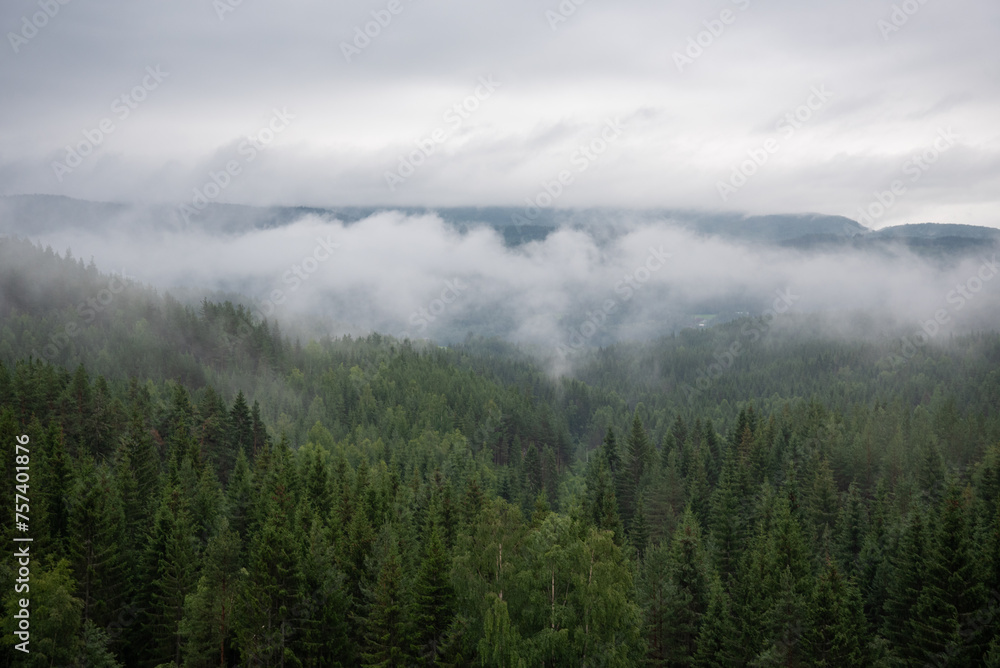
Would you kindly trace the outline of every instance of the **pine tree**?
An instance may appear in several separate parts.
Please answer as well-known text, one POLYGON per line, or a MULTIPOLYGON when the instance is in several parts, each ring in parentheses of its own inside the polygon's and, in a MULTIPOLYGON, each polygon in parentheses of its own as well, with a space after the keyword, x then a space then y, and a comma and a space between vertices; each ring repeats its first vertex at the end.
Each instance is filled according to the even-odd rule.
POLYGON ((103 628, 116 617, 130 591, 123 544, 125 523, 123 510, 115 481, 105 466, 96 466, 87 457, 79 468, 70 498, 70 534, 68 543, 75 571, 79 597, 83 601, 82 622, 91 621, 103 628))
POLYGON ((261 416, 261 411, 259 401, 255 400, 250 412, 250 424, 252 439, 252 452, 256 453, 268 447, 271 442, 261 416))
POLYGON ((714 545, 716 567, 724 582, 735 576, 741 556, 745 548, 746 531, 745 518, 743 512, 743 503, 736 485, 736 461, 732 449, 727 455, 726 462, 720 475, 719 483, 712 496, 710 525, 714 545))
POLYGON ((185 639, 184 668, 196 668, 227 665, 227 655, 231 657, 234 637, 232 628, 238 583, 241 552, 238 535, 229 528, 227 520, 223 517, 219 521, 218 529, 208 543, 199 580, 195 589, 186 599, 184 617, 179 629, 181 636, 185 639))
POLYGON ((609 426, 602 444, 601 454, 608 469, 613 477, 617 475, 621 469, 621 459, 613 429, 609 426))
POLYGON ((202 460, 200 449, 192 433, 191 427, 193 423, 193 410, 187 390, 181 385, 176 385, 173 392, 172 401, 168 422, 167 449, 167 458, 171 465, 182 466, 185 461, 190 461, 194 469, 198 469, 202 460))
POLYGON ((667 658, 669 650, 668 645, 670 641, 670 620, 669 598, 671 594, 670 570, 670 543, 659 542, 648 549, 641 568, 638 586, 640 602, 644 612, 644 632, 648 646, 647 661, 653 665, 663 665, 667 658))
POLYGON ((701 525, 706 526, 710 520, 711 505, 710 507, 711 493, 708 472, 708 467, 706 463, 707 456, 702 447, 695 450, 692 462, 686 480, 686 504, 690 505, 696 517, 701 525))
POLYGON ((395 536, 388 530, 381 541, 382 556, 377 578, 373 588, 367 592, 368 610, 364 636, 365 640, 362 655, 362 665, 366 668, 402 668, 410 665, 411 659, 410 649, 412 645, 411 624, 406 609, 402 569, 395 536))
POLYGON ((968 524, 969 504, 955 481, 948 482, 940 503, 936 533, 927 561, 923 588, 917 602, 911 627, 920 633, 918 645, 928 662, 945 655, 960 665, 976 665, 983 660, 985 645, 982 625, 971 623, 973 618, 982 608, 987 600, 976 552, 971 545, 968 524))
POLYGON ((300 545, 292 531, 292 519, 288 502, 282 497, 280 485, 276 490, 277 499, 270 505, 263 524, 252 538, 247 559, 247 574, 239 595, 238 610, 240 625, 236 632, 242 655, 253 661, 290 666, 296 665, 292 645, 297 636, 299 621, 293 613, 301 592, 302 579, 300 545))
POLYGON ((837 548, 840 561, 847 575, 857 575, 860 565, 859 561, 868 525, 867 511, 859 493, 857 485, 852 483, 849 488, 838 519, 837 528, 837 548))
POLYGON ((239 391, 229 412, 228 419, 228 450, 236 454, 243 452, 250 456, 256 457, 260 449, 259 445, 255 444, 252 418, 243 392, 239 391))
POLYGON ((809 609, 809 623, 803 639, 804 649, 809 665, 834 667, 871 665, 866 653, 867 643, 866 621, 864 617, 860 597, 850 582, 844 579, 833 560, 828 559, 826 568, 817 581, 811 597, 809 609))
POLYGON ((636 550, 637 556, 640 561, 642 560, 650 539, 650 531, 643 499, 640 497, 637 504, 636 511, 633 518, 629 538, 630 543, 636 550))
POLYGON ((433 527, 424 550, 424 556, 413 589, 413 608, 412 617, 415 628, 414 641, 412 647, 413 654, 425 665, 436 665, 454 616, 453 595, 450 579, 450 562, 442 536, 442 529, 433 527))
POLYGON ((42 502, 38 504, 44 508, 43 515, 47 524, 53 560, 69 555, 70 521, 70 505, 71 491, 74 483, 71 459, 66 452, 61 431, 53 421, 45 432, 43 452, 40 461, 39 489, 34 494, 42 502))
POLYGON ((161 502, 153 523, 141 570, 139 604, 141 611, 141 623, 132 627, 134 647, 142 665, 155 666, 167 659, 180 663, 182 646, 179 629, 184 613, 185 598, 192 590, 196 582, 196 567, 195 539, 186 501, 176 485, 164 489, 161 502))
POLYGON ((695 655, 702 619, 707 611, 709 600, 709 577, 701 540, 701 531, 693 512, 687 508, 673 536, 668 562, 669 592, 667 599, 668 637, 666 659, 672 665, 690 665, 695 655))
POLYGON ((923 588, 929 549, 922 515, 919 511, 914 513, 891 560, 892 572, 887 599, 884 608, 884 626, 882 632, 890 642, 896 655, 903 661, 915 663, 919 661, 920 653, 911 629, 911 619, 923 588))
POLYGON ((229 475, 235 463, 236 451, 230 447, 228 434, 229 416, 224 402, 210 384, 205 390, 198 407, 197 438, 203 461, 213 464, 223 484, 228 481, 229 475))
POLYGON ((60 401, 62 416, 62 423, 67 443, 68 450, 75 458, 85 455, 96 456, 94 440, 93 423, 93 393, 87 371, 82 363, 77 366, 72 378, 71 383, 66 387, 60 401))
POLYGON ((461 504, 461 517, 463 525, 468 526, 474 524, 484 505, 484 494, 477 474, 468 480, 461 504))
POLYGON ((740 634, 730 598, 719 578, 713 578, 710 584, 709 600, 697 640, 697 648, 693 663, 698 668, 727 668, 742 664, 743 650, 740 644, 740 634))
POLYGON ((357 647, 351 642, 349 623, 349 608, 343 572, 334 566, 334 551, 330 541, 330 532, 326 530, 319 518, 313 517, 308 529, 301 564, 303 594, 299 597, 294 614, 303 628, 296 644, 297 653, 305 666, 345 666, 358 665, 357 647))
POLYGON ((638 407, 634 416, 631 430, 627 442, 627 446, 629 454, 629 466, 635 486, 639 488, 645 473, 652 463, 653 449, 639 416, 638 407))
POLYGON ((240 451, 237 455, 233 470, 226 491, 226 505, 228 524, 244 543, 249 536, 250 531, 254 528, 251 523, 251 505, 253 497, 253 478, 245 452, 240 451))
POLYGON ((812 480, 807 482, 805 505, 805 514, 811 521, 816 535, 828 534, 834 530, 837 518, 838 500, 838 494, 833 474, 828 461, 824 457, 812 462, 813 473, 812 480))
POLYGON ((600 460, 591 463, 584 513, 588 520, 592 522, 594 526, 601 530, 608 530, 614 532, 616 541, 620 542, 623 538, 622 522, 619 516, 616 496, 613 482, 608 468, 604 460, 600 460))
POLYGON ((161 460, 141 414, 134 413, 125 431, 122 446, 129 452, 129 462, 136 480, 136 492, 140 501, 136 507, 126 507, 127 520, 147 527, 157 510, 160 493, 160 478, 161 460))
POLYGON ((918 474, 918 487, 925 496, 930 504, 936 504, 940 497, 941 491, 945 484, 945 466, 943 458, 936 442, 929 439, 920 449, 919 456, 920 456, 918 474))
POLYGON ((801 583, 793 574, 791 568, 786 567, 779 575, 777 589, 770 598, 772 602, 769 609, 762 619, 766 633, 763 648, 754 661, 754 665, 769 666, 803 665, 805 653, 802 640, 803 635, 809 632, 805 625, 808 619, 806 598, 801 592, 801 583))
MULTIPOLYGON (((616 494, 623 523, 630 530, 641 490, 643 476, 652 459, 652 450, 637 411, 634 417, 631 431, 626 444, 626 456, 622 462, 615 476, 616 482, 616 494)), ((609 431, 609 435, 613 440, 613 434, 609 431)))

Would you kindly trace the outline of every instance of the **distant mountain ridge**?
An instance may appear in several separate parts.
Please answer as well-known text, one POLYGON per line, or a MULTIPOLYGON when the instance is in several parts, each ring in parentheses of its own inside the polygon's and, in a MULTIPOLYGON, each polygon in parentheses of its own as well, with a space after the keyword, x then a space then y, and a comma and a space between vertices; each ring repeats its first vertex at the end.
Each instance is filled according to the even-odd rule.
POLYGON ((770 244, 803 249, 862 248, 901 244, 919 252, 935 254, 963 251, 985 245, 1000 245, 1000 229, 972 225, 933 223, 907 224, 872 230, 845 216, 817 214, 789 214, 751 215, 656 208, 637 210, 615 208, 543 209, 530 218, 522 207, 318 207, 282 206, 260 207, 235 204, 211 203, 191 221, 184 220, 177 208, 169 205, 141 205, 113 202, 98 202, 51 195, 12 195, 0 197, 0 233, 26 235, 50 232, 67 227, 96 230, 129 216, 159 228, 182 230, 211 220, 210 232, 233 233, 284 226, 307 214, 351 224, 381 211, 395 210, 408 215, 436 214, 460 230, 484 223, 501 233, 510 247, 542 239, 561 225, 599 231, 609 223, 667 221, 698 234, 762 244, 770 244), (530 220, 529 224, 513 222, 530 220))

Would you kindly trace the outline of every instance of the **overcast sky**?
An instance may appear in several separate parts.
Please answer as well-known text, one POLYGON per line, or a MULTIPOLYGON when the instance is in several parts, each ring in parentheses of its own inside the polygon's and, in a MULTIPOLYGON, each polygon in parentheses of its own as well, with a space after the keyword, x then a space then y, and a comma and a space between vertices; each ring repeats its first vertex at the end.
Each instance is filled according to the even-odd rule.
POLYGON ((556 196, 539 203, 561 207, 600 205, 738 210, 755 213, 818 212, 860 218, 859 207, 871 210, 870 226, 929 221, 1000 226, 1000 2, 985 0, 890 0, 657 2, 630 0, 462 2, 443 0, 368 0, 364 2, 181 0, 161 3, 87 0, 7 0, 0 9, 4 43, 0 49, 0 194, 50 193, 97 200, 192 203, 196 189, 218 202, 303 205, 522 205, 549 189, 556 196), (419 142, 434 150, 426 157, 417 148, 419 142), (794 125, 781 119, 799 113, 794 125))

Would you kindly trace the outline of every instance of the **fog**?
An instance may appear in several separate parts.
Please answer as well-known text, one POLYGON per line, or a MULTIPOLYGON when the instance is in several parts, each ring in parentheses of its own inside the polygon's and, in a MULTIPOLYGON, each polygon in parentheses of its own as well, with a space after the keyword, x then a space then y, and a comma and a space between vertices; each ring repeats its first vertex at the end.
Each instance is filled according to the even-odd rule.
POLYGON ((857 313, 873 317, 880 331, 916 329, 937 317, 940 331, 956 333, 996 323, 1000 290, 994 251, 990 245, 942 261, 916 255, 902 246, 805 250, 698 233, 682 220, 624 213, 611 217, 566 213, 568 222, 539 240, 510 247, 495 228, 470 220, 460 228, 435 214, 415 215, 389 210, 348 222, 307 213, 284 225, 221 232, 209 218, 187 227, 162 225, 130 209, 87 229, 71 224, 27 236, 60 252, 71 249, 73 255, 191 301, 231 296, 252 303, 257 317, 278 320, 286 331, 307 335, 384 333, 402 338, 429 338, 445 344, 471 334, 498 336, 559 359, 579 350, 622 340, 644 339, 747 315, 772 317, 784 313, 826 313, 830 336, 862 335, 848 324, 857 313))

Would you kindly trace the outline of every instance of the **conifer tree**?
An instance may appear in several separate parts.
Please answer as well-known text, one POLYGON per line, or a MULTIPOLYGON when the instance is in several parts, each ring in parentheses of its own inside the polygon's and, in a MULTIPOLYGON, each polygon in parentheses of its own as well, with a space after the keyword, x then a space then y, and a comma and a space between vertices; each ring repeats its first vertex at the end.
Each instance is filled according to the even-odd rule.
POLYGON ((435 665, 439 658, 454 616, 453 595, 450 579, 450 561, 442 538, 443 530, 439 527, 433 527, 424 550, 424 555, 413 588, 413 602, 412 619, 415 627, 414 640, 412 648, 413 655, 425 665, 435 665))
POLYGON ((712 578, 710 585, 709 601, 698 636, 696 653, 692 664, 698 668, 727 668, 742 664, 744 653, 740 641, 740 635, 729 595, 718 578, 712 578))
POLYGON ((937 517, 937 529, 927 560, 923 586, 915 607, 911 628, 919 634, 918 645, 928 662, 946 656, 962 665, 975 665, 983 660, 985 646, 983 625, 972 623, 973 618, 983 607, 987 599, 979 561, 971 543, 968 525, 969 504, 956 481, 952 480, 946 485, 937 517))
POLYGON ((860 598, 855 588, 841 574, 835 562, 829 558, 824 571, 816 582, 809 605, 809 623, 803 639, 805 655, 810 665, 835 667, 868 665, 866 624, 860 598))
POLYGON ((69 500, 70 510, 69 520, 70 534, 68 542, 76 576, 79 597, 83 603, 81 622, 92 621, 101 628, 113 620, 130 592, 123 544, 125 523, 121 501, 114 479, 105 466, 96 466, 88 457, 79 467, 69 500))
POLYGON ((139 600, 140 623, 133 627, 133 645, 138 665, 155 666, 167 660, 180 664, 182 645, 180 625, 183 618, 185 599, 196 583, 196 566, 195 538, 186 500, 176 485, 165 487, 150 533, 141 569, 139 600))
POLYGON ((186 598, 184 616, 179 631, 185 642, 184 668, 204 668, 227 665, 227 656, 232 658, 234 635, 233 630, 236 599, 238 588, 241 550, 238 535, 230 529, 226 517, 221 517, 216 532, 209 540, 197 585, 186 598))
POLYGON ((72 462, 65 449, 62 432, 53 420, 49 425, 44 437, 44 444, 41 452, 38 490, 33 493, 37 499, 36 503, 44 509, 39 515, 39 519, 44 518, 50 539, 49 546, 52 551, 51 556, 56 559, 69 555, 70 523, 70 501, 72 489, 74 484, 72 462))
POLYGON ((367 592, 368 611, 364 626, 364 641, 361 665, 365 668, 407 668, 412 660, 411 649, 413 643, 409 616, 406 609, 403 575, 396 539, 391 530, 386 530, 380 542, 381 558, 376 580, 367 592))
POLYGON ((857 485, 852 483, 848 489, 847 495, 838 518, 837 529, 837 548, 840 562, 848 575, 857 575, 860 564, 859 562, 868 525, 867 511, 859 493, 857 485))
POLYGON ((301 633, 296 646, 305 666, 345 666, 357 665, 358 659, 357 647, 351 642, 349 610, 344 573, 334 565, 334 551, 329 539, 329 534, 318 517, 313 518, 307 530, 301 565, 302 581, 302 593, 298 599, 294 615, 301 625, 301 633))
POLYGON ((913 514, 891 561, 892 575, 884 608, 884 623, 883 632, 901 661, 917 662, 921 659, 911 627, 911 619, 923 588, 929 550, 923 515, 918 511, 913 514))
POLYGON ((255 447, 253 425, 251 415, 243 392, 239 390, 228 413, 228 449, 237 455, 241 451, 255 458, 260 447, 255 447))
POLYGON ((650 539, 650 531, 645 508, 645 503, 640 495, 637 505, 636 511, 633 517, 629 540, 631 544, 635 549, 639 560, 642 560, 650 539))
POLYGON ((295 618, 296 602, 301 594, 302 579, 299 544, 291 530, 291 517, 277 510, 279 503, 254 536, 247 557, 247 574, 242 583, 237 606, 240 623, 236 633, 241 654, 249 660, 269 665, 297 666, 292 646, 299 636, 299 619, 295 618))
POLYGON ((709 604, 709 577, 706 559, 702 545, 700 526, 689 507, 685 512, 674 534, 665 562, 667 578, 657 596, 661 607, 657 612, 658 620, 658 632, 656 641, 651 644, 651 659, 664 662, 668 665, 690 665, 694 662, 701 625, 709 604))
POLYGON ((739 561, 745 547, 746 530, 743 512, 743 501, 736 486, 737 465, 733 449, 727 455, 717 487, 712 495, 710 524, 714 545, 716 568, 725 583, 736 574, 739 561))

